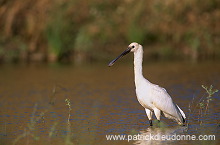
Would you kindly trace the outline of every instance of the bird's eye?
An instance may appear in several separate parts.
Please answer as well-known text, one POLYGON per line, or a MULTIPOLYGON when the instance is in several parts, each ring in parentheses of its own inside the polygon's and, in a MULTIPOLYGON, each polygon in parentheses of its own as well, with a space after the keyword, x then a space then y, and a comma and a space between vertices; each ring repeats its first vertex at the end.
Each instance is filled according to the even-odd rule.
POLYGON ((134 46, 133 44, 132 48, 136 47, 134 46))

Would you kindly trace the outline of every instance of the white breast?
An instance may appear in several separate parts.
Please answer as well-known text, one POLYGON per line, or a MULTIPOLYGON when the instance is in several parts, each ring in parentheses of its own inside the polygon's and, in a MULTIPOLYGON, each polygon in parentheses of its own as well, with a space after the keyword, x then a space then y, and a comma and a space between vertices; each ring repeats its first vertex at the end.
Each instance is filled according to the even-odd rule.
POLYGON ((151 89, 151 85, 147 80, 143 80, 143 81, 138 82, 138 85, 136 82, 136 92, 137 98, 140 104, 145 108, 152 110, 154 107, 152 98, 153 94, 152 93, 154 92, 150 91, 153 89, 151 89))

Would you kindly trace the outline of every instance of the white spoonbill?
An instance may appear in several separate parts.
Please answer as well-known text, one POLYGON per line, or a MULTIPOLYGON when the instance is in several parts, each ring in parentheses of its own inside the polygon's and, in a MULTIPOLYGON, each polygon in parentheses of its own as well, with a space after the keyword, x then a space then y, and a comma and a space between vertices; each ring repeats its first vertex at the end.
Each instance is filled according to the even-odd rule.
POLYGON ((117 60, 130 52, 134 52, 134 70, 135 82, 136 92, 137 98, 139 102, 145 109, 147 116, 149 120, 150 126, 152 126, 152 115, 154 111, 154 113, 158 121, 160 121, 160 116, 162 115, 167 118, 175 120, 179 125, 184 125, 185 121, 185 116, 184 112, 180 109, 178 105, 173 102, 172 99, 165 89, 148 81, 148 80, 143 77, 142 71, 143 51, 143 47, 139 44, 135 42, 134 42, 129 45, 127 49, 116 58, 110 62, 108 66, 112 66, 117 60))

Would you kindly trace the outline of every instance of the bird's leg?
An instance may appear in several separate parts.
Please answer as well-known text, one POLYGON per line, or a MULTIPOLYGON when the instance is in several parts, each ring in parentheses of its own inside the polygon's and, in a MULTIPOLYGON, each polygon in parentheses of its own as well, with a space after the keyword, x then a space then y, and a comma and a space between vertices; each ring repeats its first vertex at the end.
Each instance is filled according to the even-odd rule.
POLYGON ((156 108, 154 108, 154 113, 157 119, 158 123, 158 126, 160 122, 161 110, 160 110, 156 108))
POLYGON ((146 113, 149 120, 150 126, 153 126, 152 121, 152 111, 148 109, 145 108, 146 113))
POLYGON ((150 127, 151 126, 153 126, 152 120, 149 120, 150 127))
POLYGON ((159 109, 155 108, 154 109, 154 113, 158 121, 159 124, 160 121, 161 111, 159 109))
POLYGON ((156 120, 158 121, 158 125, 160 128, 161 123, 160 125, 160 120, 156 120))

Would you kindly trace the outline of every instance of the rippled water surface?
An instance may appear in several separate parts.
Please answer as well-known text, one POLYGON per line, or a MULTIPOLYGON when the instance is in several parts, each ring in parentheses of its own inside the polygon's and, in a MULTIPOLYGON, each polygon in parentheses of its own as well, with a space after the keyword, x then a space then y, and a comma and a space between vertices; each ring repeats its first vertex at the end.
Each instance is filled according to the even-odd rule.
POLYGON ((46 66, 36 65, 26 66, 20 65, 10 66, 6 65, 0 66, 0 145, 19 144, 52 144, 56 145, 61 144, 128 144, 128 141, 107 141, 105 136, 110 134, 117 135, 141 135, 145 136, 150 134, 157 135, 189 134, 190 135, 211 134, 215 135, 215 141, 160 141, 138 140, 130 141, 129 144, 208 144, 218 144, 220 141, 220 120, 219 93, 216 93, 209 105, 208 113, 204 116, 199 116, 199 106, 195 107, 201 97, 205 98, 207 95, 201 85, 213 85, 215 89, 220 89, 220 67, 219 63, 210 62, 199 64, 175 63, 153 63, 144 65, 144 75, 148 80, 165 88, 172 97, 175 102, 181 107, 189 119, 189 124, 188 128, 179 126, 173 121, 162 118, 162 127, 157 127, 149 128, 148 120, 144 110, 136 99, 134 82, 133 65, 129 64, 118 63, 110 68, 105 65, 93 65, 80 67, 72 66, 46 66), (65 99, 70 99, 71 111, 66 104, 65 99), (68 126, 68 116, 70 121, 68 126))

